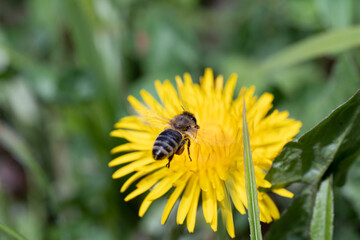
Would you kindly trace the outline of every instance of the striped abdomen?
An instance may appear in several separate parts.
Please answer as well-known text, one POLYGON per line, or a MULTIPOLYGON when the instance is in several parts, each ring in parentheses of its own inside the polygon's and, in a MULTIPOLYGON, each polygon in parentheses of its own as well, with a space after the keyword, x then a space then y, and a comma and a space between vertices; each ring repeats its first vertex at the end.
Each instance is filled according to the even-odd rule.
POLYGON ((162 132, 159 135, 156 139, 152 150, 152 154, 154 159, 157 160, 161 160, 172 156, 177 150, 179 146, 183 139, 182 135, 177 131, 171 129, 167 129, 162 132))

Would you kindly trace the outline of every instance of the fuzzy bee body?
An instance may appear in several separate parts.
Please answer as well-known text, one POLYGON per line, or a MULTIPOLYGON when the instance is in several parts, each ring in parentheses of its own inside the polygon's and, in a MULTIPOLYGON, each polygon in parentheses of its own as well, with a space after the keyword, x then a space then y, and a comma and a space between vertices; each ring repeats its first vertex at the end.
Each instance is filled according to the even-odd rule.
POLYGON ((171 129, 167 129, 162 132, 159 135, 156 139, 153 148, 152 152, 154 160, 161 160, 173 155, 176 153, 183 140, 183 138, 182 134, 175 130, 171 129))
POLYGON ((188 155, 191 161, 190 152, 190 137, 194 136, 199 128, 199 127, 196 123, 196 119, 192 113, 185 111, 181 114, 176 116, 170 120, 169 125, 170 127, 161 132, 155 141, 153 146, 152 153, 154 160, 162 160, 168 158, 169 161, 166 166, 170 168, 170 163, 174 155, 174 154, 181 155, 184 150, 185 144, 187 144, 188 155))

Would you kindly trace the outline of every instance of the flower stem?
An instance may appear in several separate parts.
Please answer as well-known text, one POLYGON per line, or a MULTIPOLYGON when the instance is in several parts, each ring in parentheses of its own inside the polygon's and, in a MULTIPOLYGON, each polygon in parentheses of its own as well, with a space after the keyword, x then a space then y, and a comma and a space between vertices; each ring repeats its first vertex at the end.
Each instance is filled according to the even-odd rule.
POLYGON ((250 228, 251 240, 261 240, 262 238, 260 222, 259 213, 258 201, 257 194, 257 188, 255 179, 254 166, 253 166, 251 150, 250 145, 249 134, 246 117, 246 112, 245 99, 243 105, 243 133, 244 155, 245 179, 246 192, 247 194, 248 216, 250 228))

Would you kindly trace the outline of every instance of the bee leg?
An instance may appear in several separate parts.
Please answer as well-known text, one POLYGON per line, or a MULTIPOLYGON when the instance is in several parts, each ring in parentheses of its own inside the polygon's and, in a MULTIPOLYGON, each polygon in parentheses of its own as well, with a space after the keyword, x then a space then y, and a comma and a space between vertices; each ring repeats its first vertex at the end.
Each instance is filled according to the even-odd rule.
POLYGON ((190 154, 190 146, 191 142, 189 138, 188 138, 184 141, 187 141, 187 145, 188 155, 191 162, 192 160, 190 154))
POLYGON ((182 154, 184 150, 184 146, 186 142, 186 140, 183 140, 180 144, 175 154, 180 155, 182 154))
POLYGON ((167 169, 168 168, 170 167, 170 163, 174 155, 173 153, 170 157, 169 155, 168 161, 169 160, 167 164, 166 165, 167 169))

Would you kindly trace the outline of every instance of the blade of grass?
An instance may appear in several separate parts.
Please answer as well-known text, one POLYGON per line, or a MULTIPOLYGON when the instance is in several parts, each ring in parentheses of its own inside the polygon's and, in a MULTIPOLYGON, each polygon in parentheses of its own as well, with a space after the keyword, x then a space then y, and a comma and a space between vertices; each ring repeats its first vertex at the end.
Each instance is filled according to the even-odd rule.
POLYGON ((255 179, 254 166, 253 166, 251 150, 250 145, 249 135, 246 117, 246 112, 245 99, 243 105, 243 131, 244 153, 245 181, 246 191, 247 195, 248 209, 248 216, 250 228, 251 240, 261 240, 262 238, 260 222, 258 201, 257 194, 257 188, 255 179))
POLYGON ((360 42, 360 26, 354 26, 344 29, 340 29, 329 31, 310 37, 306 39, 288 47, 274 55, 270 57, 260 64, 259 68, 262 75, 265 75, 272 71, 292 66, 296 64, 316 58, 321 56, 328 55, 336 54, 350 49, 359 46, 360 42))
POLYGON ((26 238, 9 227, 1 223, 0 224, 0 231, 1 231, 17 240, 26 240, 26 238))
POLYGON ((334 209, 333 203, 334 199, 332 189, 332 177, 327 178, 329 179, 323 181, 321 184, 318 192, 316 198, 313 215, 311 222, 311 226, 310 233, 311 239, 322 240, 331 240, 332 238, 333 227, 334 209))

